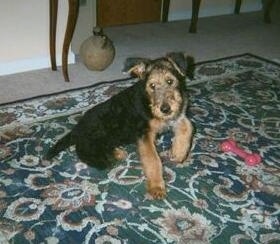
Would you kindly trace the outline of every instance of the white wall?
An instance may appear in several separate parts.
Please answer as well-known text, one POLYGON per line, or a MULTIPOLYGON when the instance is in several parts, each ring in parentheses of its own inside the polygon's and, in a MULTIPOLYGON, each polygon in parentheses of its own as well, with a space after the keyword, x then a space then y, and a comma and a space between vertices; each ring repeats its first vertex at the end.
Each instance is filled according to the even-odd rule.
MULTIPOLYGON (((0 75, 20 72, 48 67, 50 67, 49 48, 49 0, 0 0, 0 37, 0 75)), ((61 60, 62 48, 68 12, 68 1, 64 0, 60 0, 58 9, 57 32, 57 46, 57 63, 61 65, 61 60)), ((71 62, 74 62, 73 54, 69 57, 71 62)))
MULTIPOLYGON (((0 75, 8 74, 43 68, 50 67, 49 50, 49 0, 0 0, 0 75)), ((199 17, 226 14, 233 14, 235 0, 202 0, 199 17)), ((61 60, 62 48, 68 12, 68 0, 59 0, 57 32, 57 62, 60 66, 61 60)), ((191 0, 170 0, 169 20, 189 19, 191 15, 191 0)), ((241 12, 248 11, 255 11, 261 9, 261 0, 247 0, 243 2, 241 12)), ((96 0, 87 0, 87 5, 81 8, 80 14, 85 13, 89 16, 96 13, 93 11, 86 12, 85 7, 94 8, 96 0)), ((81 15, 78 20, 77 27, 86 25, 85 18, 81 15)), ((74 63, 74 54, 70 52, 68 60, 70 63, 74 63)), ((88 31, 84 31, 84 35, 88 35, 88 31)), ((88 22, 95 23, 94 19, 88 22)), ((87 28, 91 30, 91 25, 87 28)), ((79 40, 84 40, 80 36, 79 40)))

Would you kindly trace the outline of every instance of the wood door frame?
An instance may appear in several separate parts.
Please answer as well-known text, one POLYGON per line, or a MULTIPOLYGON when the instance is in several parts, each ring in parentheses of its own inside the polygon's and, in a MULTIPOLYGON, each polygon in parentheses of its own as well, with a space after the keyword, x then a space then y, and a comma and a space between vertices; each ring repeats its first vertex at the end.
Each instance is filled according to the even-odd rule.
MULTIPOLYGON (((163 22, 167 22, 168 20, 169 8, 170 4, 170 0, 161 0, 161 6, 160 21, 163 22)), ((95 0, 96 4, 96 25, 98 25, 98 17, 99 1, 103 1, 101 0, 95 0)))

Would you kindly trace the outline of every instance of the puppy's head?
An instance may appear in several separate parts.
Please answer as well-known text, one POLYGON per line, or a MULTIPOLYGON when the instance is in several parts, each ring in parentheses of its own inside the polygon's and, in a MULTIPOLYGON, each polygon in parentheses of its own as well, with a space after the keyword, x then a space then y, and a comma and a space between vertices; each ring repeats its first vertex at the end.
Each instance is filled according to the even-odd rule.
POLYGON ((168 120, 176 118, 183 110, 186 106, 186 85, 185 81, 186 77, 192 78, 194 69, 194 60, 191 56, 186 56, 182 53, 169 53, 165 57, 153 60, 141 58, 129 58, 126 60, 124 70, 132 75, 137 77, 145 83, 145 90, 149 100, 151 111, 154 117, 163 120, 168 120))

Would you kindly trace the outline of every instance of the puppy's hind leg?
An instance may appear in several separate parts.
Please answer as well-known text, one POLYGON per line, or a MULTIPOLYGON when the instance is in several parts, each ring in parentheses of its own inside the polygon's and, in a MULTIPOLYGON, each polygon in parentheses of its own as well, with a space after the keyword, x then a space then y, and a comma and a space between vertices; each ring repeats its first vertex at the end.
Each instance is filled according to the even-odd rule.
POLYGON ((118 147, 114 149, 113 152, 114 158, 119 161, 124 160, 127 158, 128 154, 123 148, 119 147, 118 147))
POLYGON ((81 143, 77 143, 76 147, 76 151, 78 156, 80 160, 89 165, 100 170, 103 170, 109 167, 112 163, 113 156, 112 155, 109 159, 103 148, 98 147, 98 148, 89 142, 89 141, 81 143))

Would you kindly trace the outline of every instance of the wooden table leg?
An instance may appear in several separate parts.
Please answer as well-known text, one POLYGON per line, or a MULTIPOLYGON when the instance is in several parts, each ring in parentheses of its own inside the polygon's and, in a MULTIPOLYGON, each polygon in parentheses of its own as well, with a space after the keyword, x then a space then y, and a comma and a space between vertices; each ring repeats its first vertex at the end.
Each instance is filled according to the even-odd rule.
POLYGON ((163 0, 163 3, 162 12, 163 10, 162 15, 162 22, 167 22, 168 20, 169 8, 170 4, 170 0, 163 0))
POLYGON ((271 23, 271 18, 270 13, 275 1, 276 0, 265 0, 263 3, 263 8, 264 18, 264 22, 267 23, 271 23))
POLYGON ((68 55, 70 43, 71 43, 75 27, 77 21, 79 6, 79 0, 68 0, 69 7, 67 24, 66 31, 64 39, 62 55, 62 66, 63 74, 65 81, 69 82, 68 67, 68 55))
POLYGON ((197 31, 197 26, 199 10, 200 6, 201 0, 192 0, 192 13, 191 24, 189 30, 190 33, 196 33, 197 31))
POLYGON ((239 14, 240 13, 241 3, 242 5, 242 0, 236 0, 235 5, 234 14, 239 14))
MULTIPOLYGON (((264 22, 267 23, 271 23, 271 15, 270 17, 271 10, 274 4, 275 0, 263 0, 263 10, 264 22)), ((235 8, 234 12, 235 14, 239 14, 240 13, 241 3, 242 5, 242 0, 236 0, 235 4, 235 8)))
MULTIPOLYGON (((68 17, 66 31, 64 39, 62 54, 62 68, 63 74, 65 81, 69 81, 68 68, 68 56, 70 43, 71 43, 75 27, 77 21, 79 6, 79 0, 68 0, 69 9, 68 12, 68 17)), ((56 57, 56 36, 57 18, 58 4, 58 0, 49 0, 49 4, 50 8, 49 12, 50 18, 50 52, 51 66, 52 70, 57 70, 56 57)))
POLYGON ((50 37, 49 42, 50 52, 51 66, 52 70, 57 70, 56 59, 56 34, 57 18, 58 0, 49 0, 49 12, 50 20, 50 31, 49 35, 50 37))

